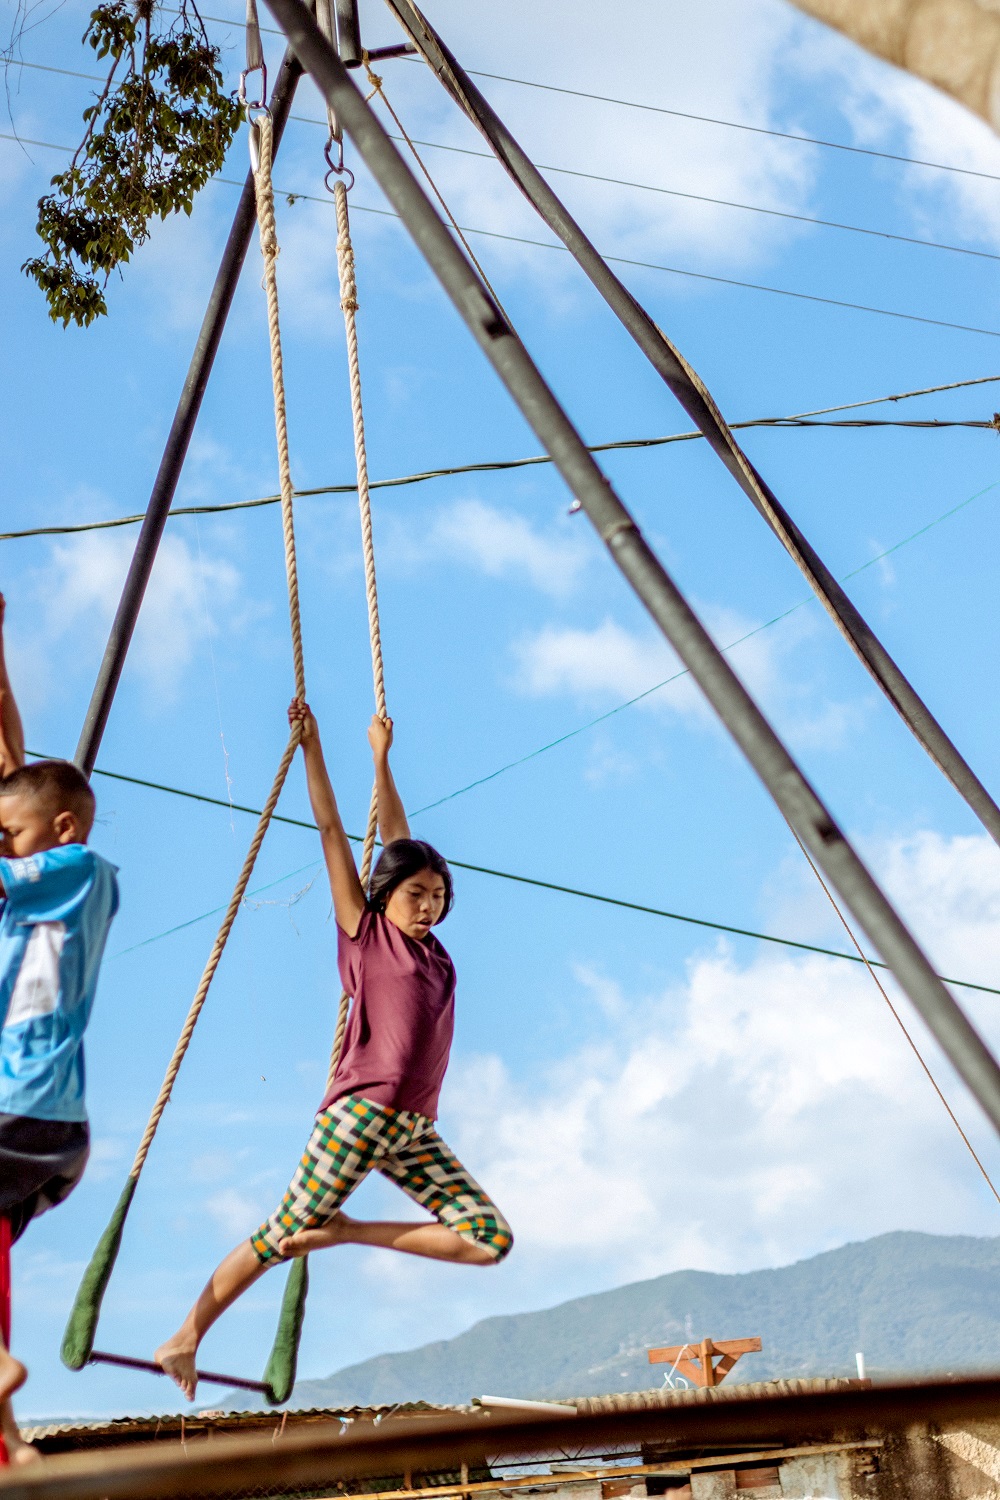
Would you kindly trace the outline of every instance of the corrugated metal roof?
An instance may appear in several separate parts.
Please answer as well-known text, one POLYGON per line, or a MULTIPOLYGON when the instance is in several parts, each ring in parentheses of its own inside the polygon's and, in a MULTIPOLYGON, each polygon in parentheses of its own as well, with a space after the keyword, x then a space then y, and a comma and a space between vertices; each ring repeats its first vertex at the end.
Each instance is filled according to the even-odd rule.
MULTIPOLYGON (((165 1438, 199 1438, 214 1432, 272 1431, 320 1422, 340 1421, 346 1424, 358 1421, 380 1422, 394 1416, 405 1417, 479 1411, 478 1405, 437 1404, 420 1401, 404 1403, 340 1408, 311 1408, 278 1412, 269 1409, 238 1412, 206 1409, 194 1413, 105 1419, 86 1419, 34 1425, 22 1429, 26 1442, 76 1439, 65 1445, 82 1448, 97 1448, 165 1438)), ((566 1398, 560 1404, 575 1406, 581 1414, 592 1415, 722 1401, 749 1400, 763 1395, 820 1392, 840 1388, 869 1386, 870 1382, 844 1378, 812 1378, 727 1384, 711 1388, 658 1388, 637 1392, 566 1398)))
POLYGON ((378 1422, 392 1416, 412 1417, 469 1411, 472 1407, 432 1404, 420 1401, 391 1405, 339 1408, 313 1408, 287 1411, 257 1410, 238 1412, 207 1409, 190 1414, 169 1414, 154 1416, 84 1419, 21 1427, 24 1440, 34 1443, 73 1438, 72 1447, 83 1449, 121 1445, 158 1439, 199 1438, 215 1432, 267 1432, 319 1422, 341 1421, 346 1424, 358 1421, 378 1422))
POLYGON ((567 1403, 576 1406, 579 1413, 593 1415, 618 1411, 630 1411, 709 1402, 747 1400, 767 1395, 819 1392, 842 1388, 868 1388, 872 1382, 855 1378, 804 1378, 798 1379, 726 1384, 708 1388, 658 1388, 642 1392, 614 1394, 594 1397, 570 1398, 567 1403))

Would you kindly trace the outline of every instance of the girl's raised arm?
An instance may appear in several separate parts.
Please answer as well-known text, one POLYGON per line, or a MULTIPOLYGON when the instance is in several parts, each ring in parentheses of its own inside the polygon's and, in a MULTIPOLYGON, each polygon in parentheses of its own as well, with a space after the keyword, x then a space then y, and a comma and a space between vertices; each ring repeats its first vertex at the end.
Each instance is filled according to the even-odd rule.
POLYGON ((388 717, 384 720, 375 714, 369 727, 368 736, 373 753, 377 793, 379 834, 384 847, 397 839, 410 839, 410 832, 404 808, 389 765, 389 752, 393 739, 393 722, 388 717))
POLYGON ((306 766, 307 784, 313 814, 320 834, 331 890, 337 925, 350 937, 356 937, 366 906, 366 900, 358 875, 352 851, 343 826, 325 762, 317 724, 312 712, 303 700, 293 700, 289 710, 289 723, 299 722, 302 727, 301 745, 306 766))

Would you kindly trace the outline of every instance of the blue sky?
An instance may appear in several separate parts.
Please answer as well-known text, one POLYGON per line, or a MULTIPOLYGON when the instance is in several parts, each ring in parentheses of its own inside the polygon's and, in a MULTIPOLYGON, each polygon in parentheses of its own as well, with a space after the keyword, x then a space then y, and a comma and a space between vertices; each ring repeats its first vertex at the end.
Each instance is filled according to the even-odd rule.
MULTIPOLYGON (((488 1275, 350 1249, 316 1261, 300 1373, 317 1377, 367 1355, 456 1333, 473 1321, 687 1266, 729 1271, 779 1264, 894 1227, 994 1235, 1000 1214, 869 980, 849 966, 460 872, 456 910, 441 932, 460 970, 460 1019, 440 1125, 513 1221, 517 1250, 488 1275)), ((538 468, 376 492, 375 514, 389 706, 397 722, 396 773, 409 806, 434 802, 669 677, 674 663, 550 469, 538 468)), ((781 415, 1000 371, 996 262, 620 187, 552 176, 600 248, 620 256, 978 327, 974 334, 626 266, 624 278, 700 371, 731 419, 781 415)), ((334 932, 314 834, 275 825, 237 925, 135 1200, 98 1345, 146 1354, 175 1326, 218 1257, 270 1211, 291 1173, 321 1091, 338 990, 334 932)), ((455 858, 838 947, 844 938, 768 798, 687 683, 681 682, 416 820, 415 827, 455 858)), ((165 1386, 105 1370, 63 1371, 57 1342, 79 1276, 120 1188, 213 936, 213 920, 180 926, 225 904, 253 826, 249 818, 99 778, 96 846, 121 867, 122 896, 87 1048, 95 1155, 84 1183, 63 1208, 35 1223, 16 1252, 15 1344, 33 1367, 22 1413, 176 1410, 165 1386)), ((0 140, 4 530, 99 519, 143 509, 237 195, 212 183, 189 219, 163 224, 109 292, 110 317, 86 331, 56 328, 19 265, 32 252, 35 203, 63 156, 0 140)), ((776 2, 631 3, 608 38, 604 11, 509 4, 500 11, 437 0, 427 10, 468 67, 1000 174, 1000 150, 985 126, 776 2)), ((850 582, 852 595, 988 785, 1000 786, 993 708, 1000 632, 993 603, 1000 491, 993 432, 751 431, 746 448, 832 569, 843 576, 982 490, 987 493, 850 582)), ((281 753, 291 681, 279 516, 268 508, 171 522, 99 761, 105 768, 259 806, 281 753)), ((817 606, 810 603, 735 650, 731 658, 947 974, 1000 983, 1000 858, 880 697, 817 606)), ((483 87, 539 162, 1000 253, 997 183, 487 80, 483 87)), ((384 202, 362 170, 352 196, 370 461, 374 477, 536 453, 539 447, 394 221, 360 211, 384 202)), ((667 565, 723 645, 809 597, 803 580, 702 443, 606 456, 605 466, 667 565)), ((72 755, 134 537, 134 529, 0 543, 13 668, 33 750, 72 755)), ((565 254, 480 236, 474 247, 535 357, 589 442, 658 435, 690 425, 565 254)), ((308 680, 348 827, 361 829, 371 781, 364 731, 372 695, 355 499, 305 498, 296 506, 308 680)), ((281 288, 294 480, 302 488, 351 480, 354 463, 330 206, 279 202, 281 288)), ((276 472, 263 301, 254 247, 206 401, 177 503, 218 503, 274 493, 276 472)), ((462 224, 547 240, 491 163, 430 149, 426 157, 462 224)), ((41 70, 10 70, 9 113, 22 137, 74 144, 89 85, 41 70)), ((254 1375, 264 1366, 280 1295, 278 1271, 221 1322, 204 1347, 205 1365, 254 1375)), ((386 87, 412 133, 437 144, 480 147, 419 65, 385 64, 386 87)), ((23 38, 24 60, 92 73, 80 40, 88 7, 67 2, 23 38)), ((280 189, 323 197, 322 130, 293 121, 274 174, 280 189)), ((990 418, 997 399, 989 385, 883 410, 911 416, 990 418)), ((942 1082, 988 1165, 1000 1171, 996 1142, 929 1043, 942 1082)), ((361 0, 368 45, 395 40, 387 12, 361 0)), ((240 67, 239 31, 211 21, 233 85, 240 67)), ((997 999, 963 993, 971 1013, 998 1044, 997 999)), ((357 1199, 366 1212, 406 1211, 377 1181, 357 1199)), ((307 815, 303 776, 294 769, 281 809, 307 815)), ((317 95, 303 85, 295 115, 319 118, 317 95)), ((243 178, 243 136, 223 176, 243 178)))

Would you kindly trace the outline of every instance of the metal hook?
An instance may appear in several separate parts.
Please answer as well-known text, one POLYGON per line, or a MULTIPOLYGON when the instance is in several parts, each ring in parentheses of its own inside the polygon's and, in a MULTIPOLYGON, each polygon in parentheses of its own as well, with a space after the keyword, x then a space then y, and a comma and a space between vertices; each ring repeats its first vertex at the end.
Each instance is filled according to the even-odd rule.
POLYGON ((245 110, 260 109, 266 107, 267 89, 267 73, 266 64, 262 63, 260 65, 246 69, 241 73, 237 97, 245 110), (261 77, 261 98, 254 100, 248 100, 246 89, 246 80, 252 73, 260 71, 261 77))

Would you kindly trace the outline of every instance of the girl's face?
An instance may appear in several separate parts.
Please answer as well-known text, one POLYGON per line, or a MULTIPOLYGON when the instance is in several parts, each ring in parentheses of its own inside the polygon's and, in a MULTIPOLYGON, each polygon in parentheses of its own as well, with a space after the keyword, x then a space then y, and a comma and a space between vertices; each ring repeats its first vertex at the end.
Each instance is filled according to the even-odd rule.
POLYGON ((443 877, 426 868, 400 882, 394 889, 386 902, 385 914, 405 935, 422 942, 443 913, 446 896, 446 888, 443 877))

